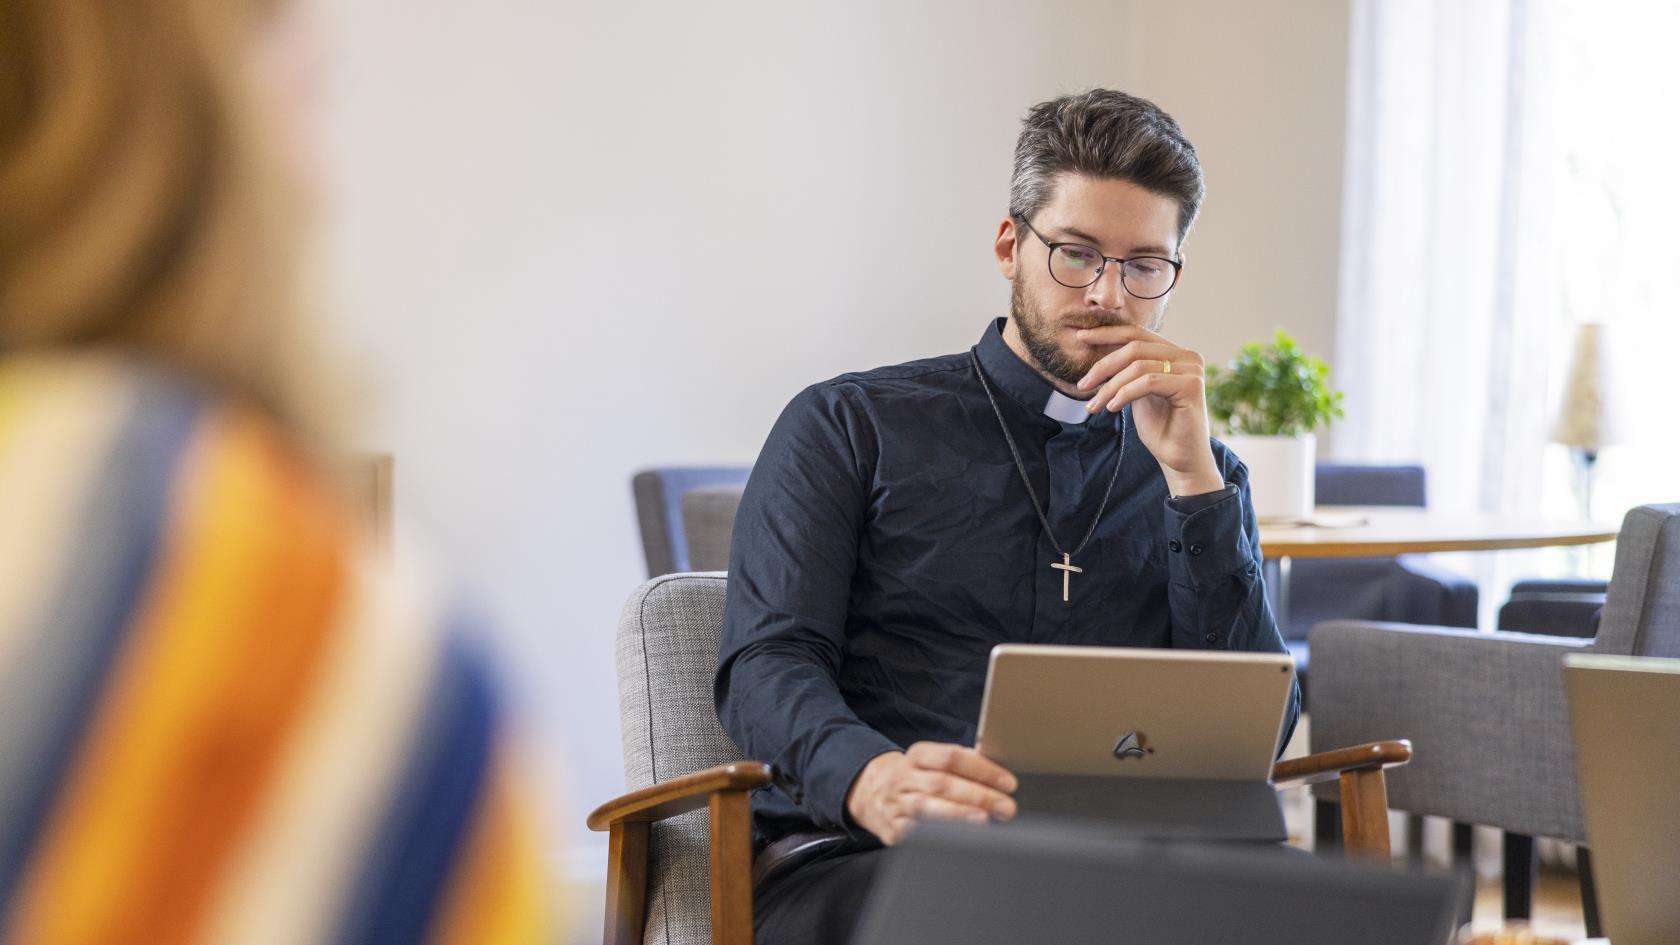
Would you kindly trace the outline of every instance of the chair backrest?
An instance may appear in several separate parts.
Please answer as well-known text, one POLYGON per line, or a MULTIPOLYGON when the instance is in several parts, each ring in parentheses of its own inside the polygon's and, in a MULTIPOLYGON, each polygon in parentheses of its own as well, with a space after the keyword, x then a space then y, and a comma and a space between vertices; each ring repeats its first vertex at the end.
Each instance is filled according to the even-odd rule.
POLYGON ((684 527, 682 505, 683 497, 693 490, 719 486, 744 486, 750 473, 749 466, 729 467, 665 467, 641 471, 632 476, 632 487, 649 577, 695 570, 690 561, 690 543, 684 527))
POLYGON ((1507 602, 1499 608, 1495 629, 1562 636, 1593 637, 1597 635, 1607 590, 1607 582, 1582 579, 1527 579, 1514 583, 1507 602))
MULTIPOLYGON (((721 574, 673 574, 656 578, 639 587, 623 608, 618 629, 616 658, 621 712, 621 731, 627 788, 633 790, 744 757, 718 723, 711 693, 723 620, 726 578, 721 574)), ((708 813, 703 808, 653 825, 651 833, 645 942, 649 945, 708 945, 711 934, 708 813)))
POLYGON ((1680 657, 1680 504, 1638 506, 1627 513, 1619 533, 1612 575, 1594 648, 1597 652, 1632 656, 1680 657))
POLYGON ((744 489, 737 486, 720 486, 692 490, 683 497, 681 505, 682 515, 688 548, 690 568, 695 571, 727 571, 734 522, 744 489))
POLYGON ((1315 470, 1315 502, 1325 505, 1351 505, 1423 507, 1427 504, 1426 476, 1424 468, 1418 465, 1372 465, 1319 462, 1315 470))

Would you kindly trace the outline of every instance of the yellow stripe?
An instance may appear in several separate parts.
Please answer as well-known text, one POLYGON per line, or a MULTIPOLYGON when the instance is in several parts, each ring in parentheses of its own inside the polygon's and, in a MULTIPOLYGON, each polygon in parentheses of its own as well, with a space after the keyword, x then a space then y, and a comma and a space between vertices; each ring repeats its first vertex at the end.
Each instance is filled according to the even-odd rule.
POLYGON ((131 893, 122 926, 126 935, 144 941, 185 941, 198 923, 237 842, 247 831, 269 787, 269 781, 314 683, 319 680, 335 616, 345 596, 347 530, 343 510, 326 500, 317 478, 264 426, 248 419, 234 423, 229 448, 250 451, 264 478, 263 487, 243 513, 260 524, 266 537, 256 563, 261 574, 259 587, 224 614, 220 634, 243 642, 217 673, 216 717, 201 720, 196 749, 177 773, 167 807, 154 812, 154 821, 169 827, 171 846, 161 878, 131 893))
POLYGON ((223 887, 201 931, 201 942, 251 945, 304 945, 328 941, 361 865, 361 858, 382 820, 422 716, 426 682, 433 678, 438 652, 430 606, 382 562, 364 556, 352 578, 353 591, 323 673, 275 776, 275 786, 239 854, 230 866, 223 887))
POLYGON ((219 684, 237 649, 252 644, 244 635, 221 632, 227 617, 253 598, 264 572, 266 527, 249 517, 249 508, 263 508, 263 456, 251 450, 218 448, 217 438, 227 433, 209 424, 199 430, 173 502, 175 530, 166 545, 162 576, 151 589, 81 755, 45 833, 18 901, 13 939, 37 945, 123 941, 125 910, 156 868, 169 862, 170 824, 158 824, 154 812, 166 809, 180 774, 201 764, 203 725, 217 719, 219 684))
POLYGON ((41 618, 41 612, 73 565, 78 519, 117 432, 132 404, 132 388, 111 365, 93 360, 31 359, 8 362, 0 372, 0 562, 6 563, 0 569, 0 667, 10 666, 25 629, 41 618))

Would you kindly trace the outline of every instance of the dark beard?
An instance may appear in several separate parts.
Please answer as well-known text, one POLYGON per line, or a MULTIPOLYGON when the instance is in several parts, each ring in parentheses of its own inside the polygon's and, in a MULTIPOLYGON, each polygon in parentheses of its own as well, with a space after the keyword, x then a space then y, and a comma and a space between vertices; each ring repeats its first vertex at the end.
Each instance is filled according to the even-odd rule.
MULTIPOLYGON (((1034 364, 1041 372, 1070 386, 1076 385, 1102 355, 1094 351, 1082 362, 1075 361, 1066 354, 1056 342, 1057 323, 1043 312, 1030 306, 1017 279, 1013 284, 1011 296, 1011 318, 1015 321, 1017 332, 1034 364)), ((1098 317, 1080 325, 1090 328, 1124 324, 1124 320, 1098 317)))

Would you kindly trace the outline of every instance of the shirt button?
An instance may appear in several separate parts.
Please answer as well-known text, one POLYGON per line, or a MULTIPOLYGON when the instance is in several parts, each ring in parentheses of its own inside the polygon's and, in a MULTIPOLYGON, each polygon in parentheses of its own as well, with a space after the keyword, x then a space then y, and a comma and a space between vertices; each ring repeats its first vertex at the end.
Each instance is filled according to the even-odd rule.
POLYGON ((1199 544, 1192 544, 1189 548, 1190 555, 1197 556, 1202 554, 1204 550, 1204 546, 1198 543, 1199 544))
POLYGON ((1205 635, 1205 641, 1209 644, 1214 644, 1218 642, 1218 634, 1214 632, 1210 632, 1205 635))
POLYGON ((1169 541, 1169 548, 1172 553, 1177 553, 1182 551, 1182 545, 1180 541, 1175 539, 1169 541))

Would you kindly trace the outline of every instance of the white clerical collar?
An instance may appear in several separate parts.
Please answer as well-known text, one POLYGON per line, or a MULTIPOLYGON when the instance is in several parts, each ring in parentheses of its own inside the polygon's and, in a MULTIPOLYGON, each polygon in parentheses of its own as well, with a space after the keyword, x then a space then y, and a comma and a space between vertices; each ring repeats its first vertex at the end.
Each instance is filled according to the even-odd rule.
POLYGON ((1043 411, 1045 415, 1061 423, 1074 425, 1083 424, 1090 416, 1086 411, 1089 402, 1074 399, 1052 389, 1043 411))

